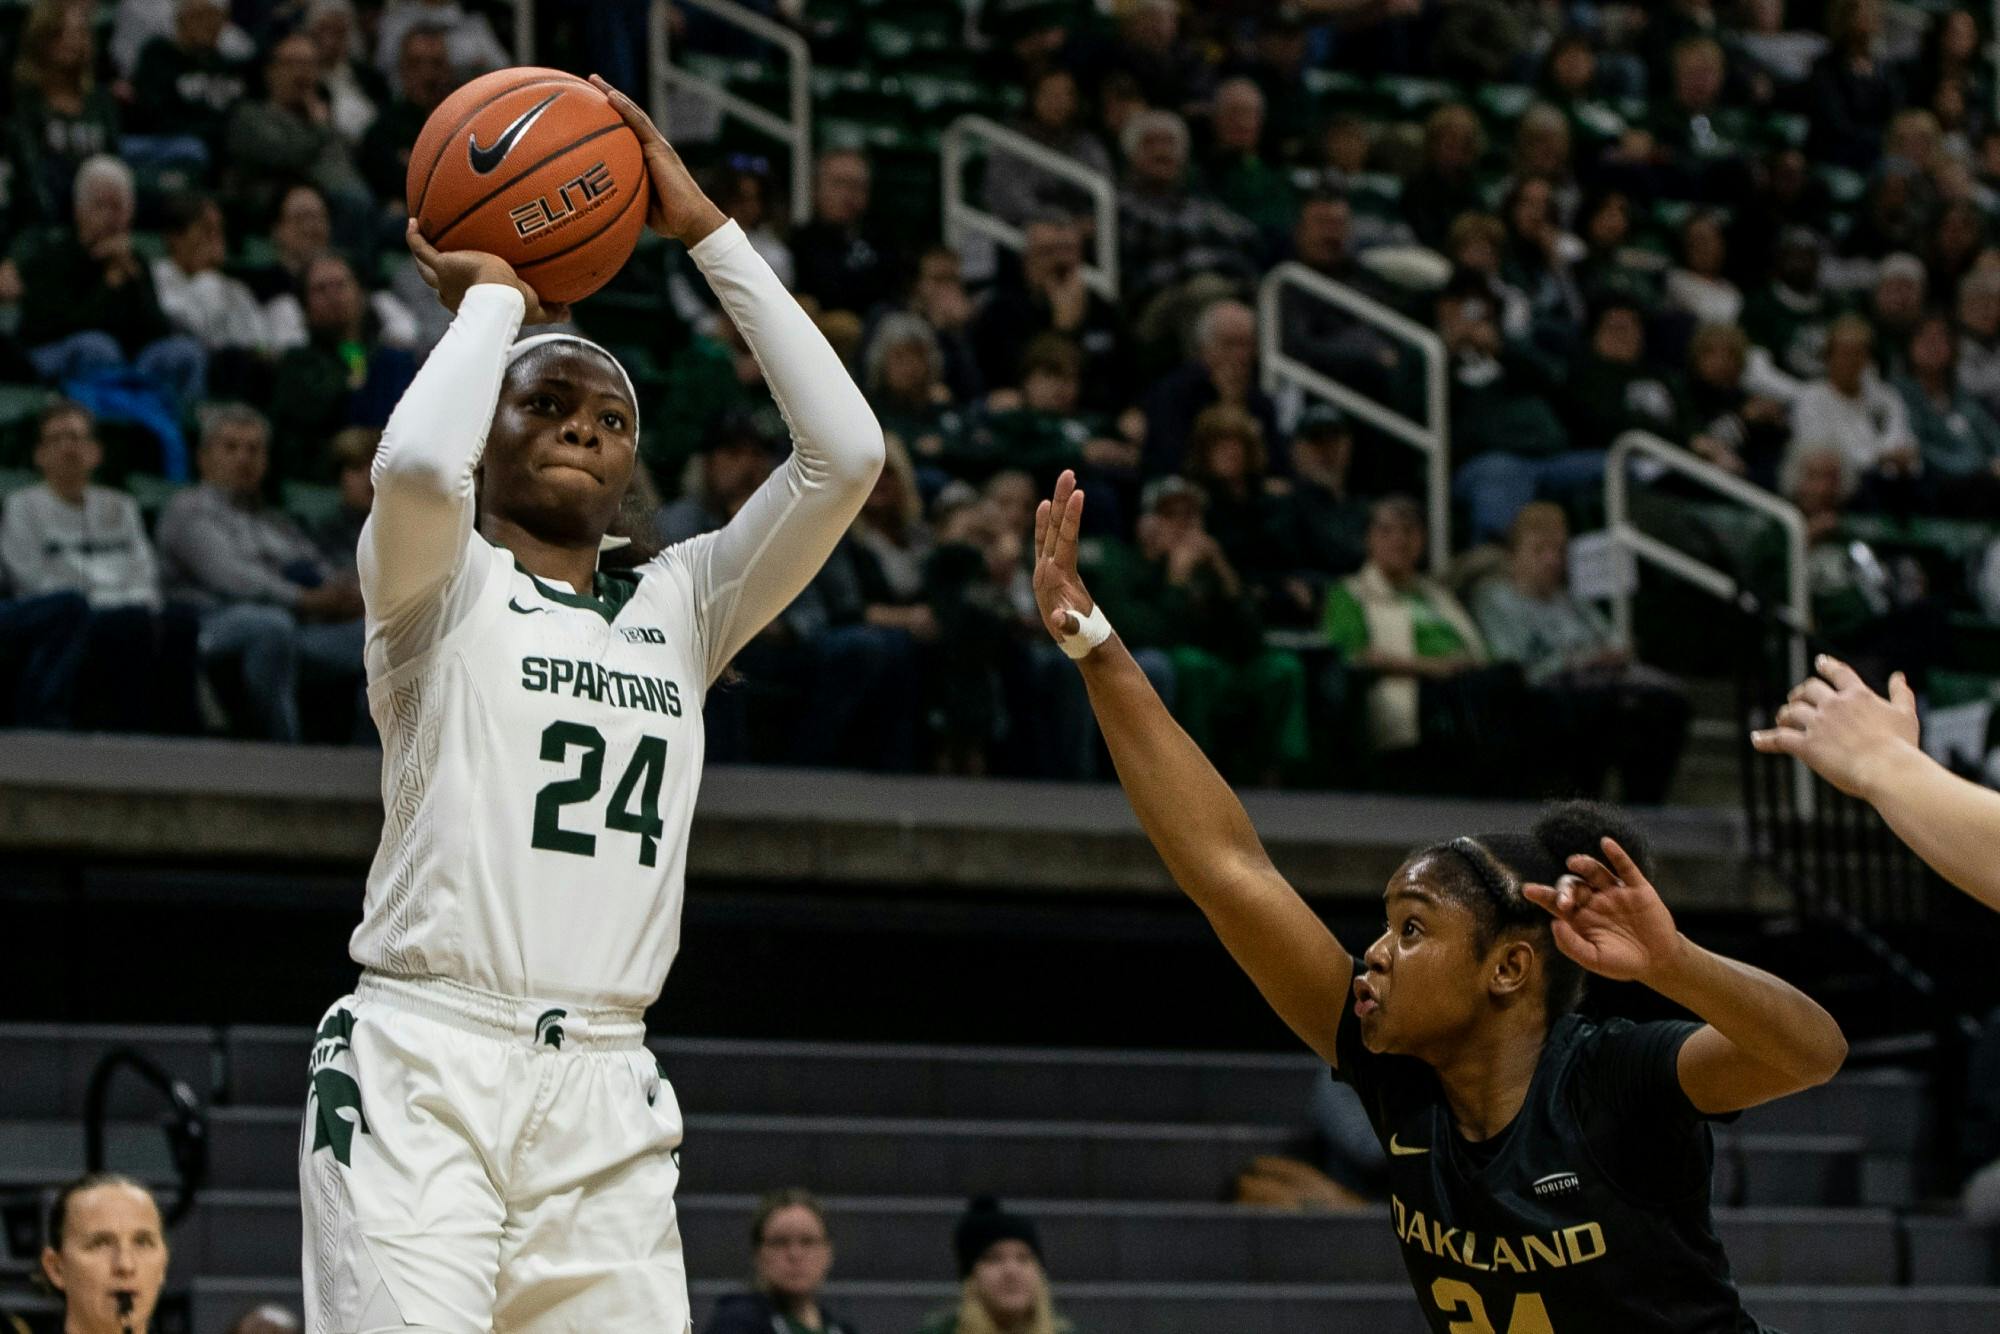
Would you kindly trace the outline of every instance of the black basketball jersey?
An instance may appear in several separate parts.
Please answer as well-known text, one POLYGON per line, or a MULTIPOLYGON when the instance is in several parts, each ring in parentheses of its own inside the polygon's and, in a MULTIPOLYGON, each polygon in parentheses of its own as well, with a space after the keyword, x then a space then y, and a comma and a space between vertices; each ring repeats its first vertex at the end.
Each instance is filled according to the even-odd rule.
POLYGON ((1419 1302, 1435 1334, 1756 1334, 1764 1328, 1745 1314, 1710 1213, 1713 1133, 1681 1089, 1676 1070, 1678 1051, 1697 1024, 1594 1022, 1572 1015, 1558 1020, 1549 1033, 1525 1101, 1506 1131, 1476 1144, 1459 1135, 1433 1070, 1413 1058, 1370 1054, 1350 1006, 1340 1022, 1337 1076, 1356 1089, 1388 1158, 1391 1218, 1419 1302))

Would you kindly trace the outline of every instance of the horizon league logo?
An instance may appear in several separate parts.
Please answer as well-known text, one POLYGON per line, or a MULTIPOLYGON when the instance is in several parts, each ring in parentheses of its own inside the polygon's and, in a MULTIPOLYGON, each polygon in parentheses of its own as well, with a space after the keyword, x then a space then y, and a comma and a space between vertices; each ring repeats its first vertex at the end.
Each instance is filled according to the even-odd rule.
POLYGON ((520 239, 527 240, 566 223, 574 216, 598 205, 600 201, 615 193, 618 187, 605 162, 601 161, 555 190, 509 211, 509 217, 520 239))

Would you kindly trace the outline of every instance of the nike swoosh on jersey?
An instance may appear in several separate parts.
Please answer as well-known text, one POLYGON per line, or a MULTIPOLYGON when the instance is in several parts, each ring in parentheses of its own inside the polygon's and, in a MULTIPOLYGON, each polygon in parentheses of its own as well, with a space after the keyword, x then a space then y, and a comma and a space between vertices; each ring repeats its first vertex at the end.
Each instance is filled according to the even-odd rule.
POLYGON ((1399 1143, 1396 1136, 1392 1134, 1389 1146, 1390 1153, 1395 1156, 1410 1156, 1426 1154, 1430 1152, 1429 1147, 1416 1147, 1404 1146, 1399 1143))
POLYGON ((489 174, 501 165, 519 141, 554 102, 562 96, 561 90, 553 93, 515 119, 491 146, 480 145, 475 134, 468 137, 468 153, 469 163, 474 173, 482 175, 489 174))
POLYGON ((515 600, 510 598, 508 606, 511 611, 521 614, 531 614, 549 611, 549 608, 538 606, 522 606, 515 600))

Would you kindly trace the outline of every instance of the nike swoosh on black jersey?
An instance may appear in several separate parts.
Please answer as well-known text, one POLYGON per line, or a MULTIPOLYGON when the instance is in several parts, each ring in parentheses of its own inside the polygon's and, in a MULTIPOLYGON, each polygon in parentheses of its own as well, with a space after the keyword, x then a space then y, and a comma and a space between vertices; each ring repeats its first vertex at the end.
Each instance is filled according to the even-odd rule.
POLYGON ((553 93, 515 119, 491 146, 480 145, 475 134, 468 136, 468 156, 470 165, 475 174, 486 175, 498 168, 520 140, 540 117, 562 94, 560 90, 553 93))
POLYGON ((538 606, 522 606, 511 597, 508 606, 511 611, 521 614, 531 614, 549 611, 549 608, 538 606))

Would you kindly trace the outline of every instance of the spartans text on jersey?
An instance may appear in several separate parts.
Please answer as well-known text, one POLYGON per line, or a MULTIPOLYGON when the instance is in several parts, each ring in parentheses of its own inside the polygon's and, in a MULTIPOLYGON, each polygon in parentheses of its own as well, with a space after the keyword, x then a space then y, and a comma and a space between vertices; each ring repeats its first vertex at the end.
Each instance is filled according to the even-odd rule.
POLYGON ((633 708, 677 718, 682 715, 681 691, 675 681, 609 669, 589 660, 531 656, 521 659, 521 685, 526 691, 564 694, 624 708, 633 708))

